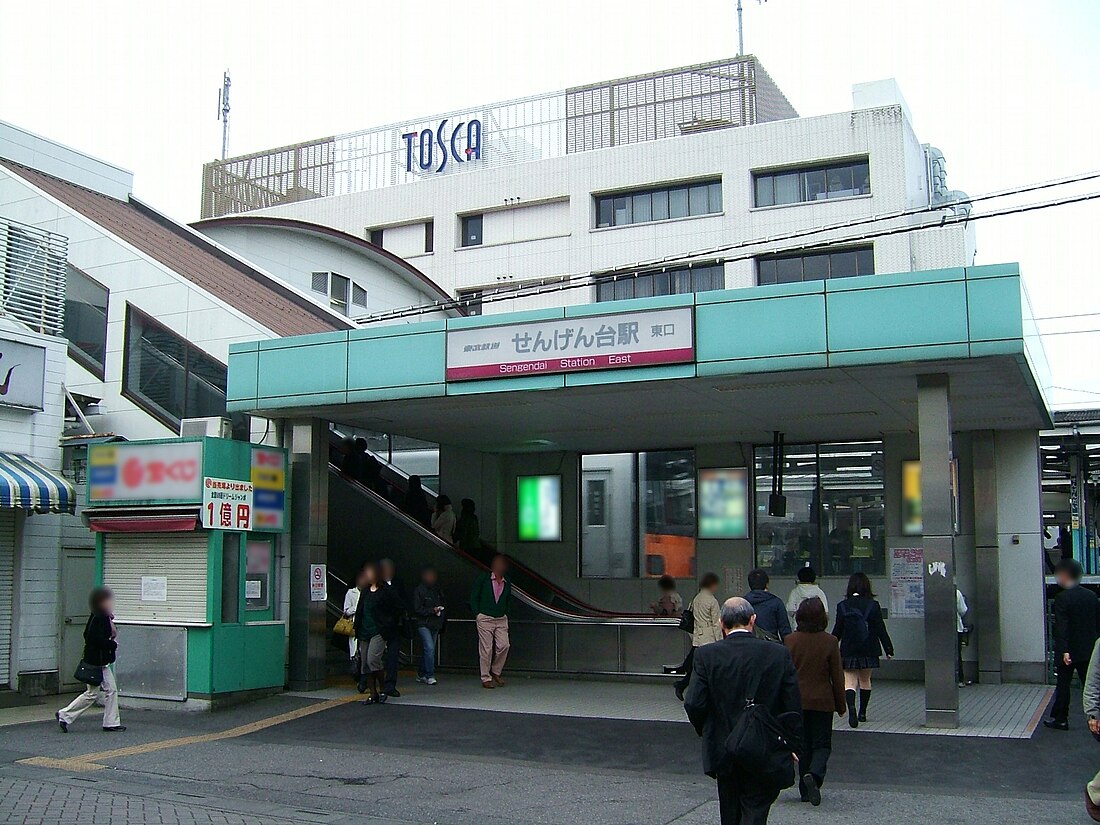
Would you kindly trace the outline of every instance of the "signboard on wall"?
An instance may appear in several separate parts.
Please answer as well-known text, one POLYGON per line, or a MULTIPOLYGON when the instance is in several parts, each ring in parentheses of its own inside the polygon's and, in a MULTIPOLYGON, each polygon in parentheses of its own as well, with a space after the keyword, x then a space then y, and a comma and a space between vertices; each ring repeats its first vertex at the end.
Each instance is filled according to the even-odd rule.
POLYGON ((155 500, 198 502, 203 498, 201 469, 203 445, 201 441, 154 443, 115 443, 90 445, 88 460, 88 497, 90 502, 155 500))
POLYGON ((43 409, 44 401, 44 380, 46 356, 46 348, 4 338, 0 338, 0 406, 18 407, 39 410, 43 409))
POLYGON ((695 358, 693 311, 691 307, 671 308, 512 324, 498 326, 448 330, 446 337, 446 381, 456 381, 525 376, 684 363, 692 362, 695 358))
POLYGON ((201 512, 201 523, 204 528, 209 529, 248 531, 253 528, 253 501, 254 493, 252 481, 206 477, 203 480, 203 494, 201 512))
MULTIPOLYGON (((903 536, 918 536, 923 534, 923 505, 921 485, 922 479, 920 460, 908 460, 901 463, 902 512, 901 525, 903 536)), ((949 466, 949 478, 951 498, 953 530, 956 536, 961 533, 961 510, 959 494, 959 468, 957 459, 952 459, 949 466)))
POLYGON ((327 577, 325 564, 310 564, 310 601, 315 602, 323 602, 327 600, 327 577))
POLYGON ((253 506, 253 529, 277 531, 284 529, 286 524, 286 456, 282 450, 260 447, 252 448, 251 461, 251 481, 254 489, 253 506))
POLYGON ((699 470, 699 501, 698 536, 702 539, 744 539, 749 537, 748 468, 714 468, 699 470))
POLYGON ((922 548, 893 548, 890 553, 890 618, 924 618, 924 565, 922 548))
POLYGON ((518 537, 519 541, 560 541, 562 532, 561 515, 561 476, 522 476, 517 479, 518 537))

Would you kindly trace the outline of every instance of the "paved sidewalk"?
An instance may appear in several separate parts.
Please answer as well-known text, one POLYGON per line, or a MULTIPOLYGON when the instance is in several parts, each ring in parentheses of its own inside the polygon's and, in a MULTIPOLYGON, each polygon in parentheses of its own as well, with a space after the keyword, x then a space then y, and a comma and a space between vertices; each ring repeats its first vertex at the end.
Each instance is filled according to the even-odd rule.
MULTIPOLYGON (((653 681, 641 683, 510 676, 506 687, 490 691, 482 689, 477 679, 467 675, 441 674, 439 684, 429 687, 409 677, 400 680, 400 703, 404 705, 527 714, 644 721, 687 722, 682 706, 674 697, 671 681, 653 681)), ((1025 739, 1033 734, 1052 690, 1042 685, 976 685, 960 690, 960 727, 955 730, 924 728, 924 686, 910 683, 878 682, 874 687, 869 723, 860 727, 861 732, 1025 739)), ((332 699, 354 693, 349 681, 347 686, 290 694, 315 699, 332 699)), ((834 728, 848 730, 846 719, 836 718, 834 728)))

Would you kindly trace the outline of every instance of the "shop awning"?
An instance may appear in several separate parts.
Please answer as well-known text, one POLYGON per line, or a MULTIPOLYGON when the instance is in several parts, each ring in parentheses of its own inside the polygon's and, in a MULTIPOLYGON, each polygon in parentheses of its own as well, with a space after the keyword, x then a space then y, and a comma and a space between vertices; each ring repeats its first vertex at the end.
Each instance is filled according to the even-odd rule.
POLYGON ((74 513, 76 504, 76 495, 73 486, 56 472, 47 469, 22 455, 0 452, 0 508, 33 510, 41 512, 74 513))

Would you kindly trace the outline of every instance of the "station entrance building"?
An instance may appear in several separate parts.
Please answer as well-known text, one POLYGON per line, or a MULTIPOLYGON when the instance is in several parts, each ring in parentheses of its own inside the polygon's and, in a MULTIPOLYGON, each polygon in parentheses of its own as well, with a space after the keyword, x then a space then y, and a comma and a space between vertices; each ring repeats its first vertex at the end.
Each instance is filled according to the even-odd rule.
POLYGON ((883 603, 898 653, 883 675, 925 681, 928 724, 957 725, 956 586, 967 595, 976 636, 965 657, 968 676, 985 682, 1045 680, 1046 668, 1038 433, 1052 424, 1043 393, 1050 382, 1017 266, 1005 264, 752 287, 351 330, 231 346, 227 395, 229 409, 273 419, 292 463, 292 520, 286 573, 290 621, 290 683, 308 686, 324 678, 324 605, 309 601, 308 566, 322 563, 348 580, 367 557, 393 556, 409 573, 429 562, 441 569, 455 608, 442 654, 444 665, 471 666, 477 650, 463 591, 485 560, 437 541, 380 498, 350 483, 330 466, 330 425, 403 434, 439 444, 439 488, 454 500, 475 499, 487 545, 514 557, 524 605, 512 629, 515 664, 535 672, 653 673, 682 654, 683 636, 669 620, 646 616, 656 574, 670 573, 690 596, 697 576, 713 570, 723 579, 722 596, 745 592, 745 574, 755 566, 770 571, 772 589, 784 598, 800 565, 814 564, 832 604, 841 597, 848 574, 866 571, 883 603))

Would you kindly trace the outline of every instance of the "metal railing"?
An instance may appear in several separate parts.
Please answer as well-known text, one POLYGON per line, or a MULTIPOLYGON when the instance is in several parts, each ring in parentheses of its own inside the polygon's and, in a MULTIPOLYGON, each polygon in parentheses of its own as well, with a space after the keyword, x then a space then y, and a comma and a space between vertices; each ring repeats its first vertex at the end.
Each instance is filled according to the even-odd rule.
POLYGON ((67 240, 65 236, 11 220, 0 219, 0 314, 12 317, 39 333, 59 336, 63 334, 67 264, 67 240))
POLYGON ((650 73, 464 109, 305 142, 204 164, 201 214, 204 219, 321 197, 367 191, 433 177, 556 157, 613 146, 798 116, 792 106, 754 56, 747 55, 650 73), (475 154, 460 162, 461 154, 454 141, 474 121, 479 125, 475 154), (451 162, 439 154, 449 152, 456 158, 451 162))

